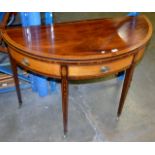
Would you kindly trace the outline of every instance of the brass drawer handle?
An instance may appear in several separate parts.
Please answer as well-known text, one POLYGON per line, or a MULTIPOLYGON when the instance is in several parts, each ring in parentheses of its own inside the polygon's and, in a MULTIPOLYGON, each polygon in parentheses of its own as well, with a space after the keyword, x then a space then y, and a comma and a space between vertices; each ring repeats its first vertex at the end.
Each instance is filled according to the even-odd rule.
POLYGON ((108 72, 110 69, 108 66, 102 66, 100 70, 102 73, 108 72))
POLYGON ((30 66, 29 60, 27 58, 23 58, 22 60, 22 64, 26 66, 30 66))

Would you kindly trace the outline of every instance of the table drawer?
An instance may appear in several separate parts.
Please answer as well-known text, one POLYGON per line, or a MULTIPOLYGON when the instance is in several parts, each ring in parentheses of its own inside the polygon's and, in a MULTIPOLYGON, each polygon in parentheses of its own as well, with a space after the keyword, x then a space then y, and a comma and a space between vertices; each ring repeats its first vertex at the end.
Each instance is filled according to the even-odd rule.
MULTIPOLYGON (((118 72, 129 67, 131 65, 133 58, 133 56, 128 56, 128 57, 118 60, 116 60, 112 62, 100 64, 90 65, 72 65, 68 66, 69 70, 68 75, 70 79, 84 79, 94 77, 98 77, 113 73, 118 72)), ((54 77, 60 77, 60 64, 50 63, 39 60, 25 56, 11 49, 10 48, 10 53, 13 58, 20 64, 23 66, 24 66, 30 70, 43 74, 45 74, 54 77)))
POLYGON ((129 67, 131 65, 133 58, 133 56, 128 56, 128 57, 115 61, 107 63, 97 65, 81 66, 70 66, 69 69, 69 76, 73 78, 75 77, 76 79, 76 77, 80 78, 81 76, 81 78, 88 77, 88 78, 94 76, 95 76, 95 77, 104 75, 109 74, 116 72, 118 72, 129 67))
POLYGON ((16 52, 16 51, 10 49, 10 53, 13 58, 20 64, 33 71, 35 71, 39 73, 45 74, 53 76, 60 76, 60 65, 58 64, 50 63, 35 59, 31 58, 28 57, 16 52))

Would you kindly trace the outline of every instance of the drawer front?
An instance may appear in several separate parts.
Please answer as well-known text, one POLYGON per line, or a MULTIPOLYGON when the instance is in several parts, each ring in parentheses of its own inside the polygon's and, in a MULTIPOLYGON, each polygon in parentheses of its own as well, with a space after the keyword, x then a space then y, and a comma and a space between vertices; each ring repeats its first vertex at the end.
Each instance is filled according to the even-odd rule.
POLYGON ((75 78, 78 77, 82 79, 83 78, 87 78, 91 77, 90 78, 94 76, 94 77, 101 76, 102 76, 113 73, 118 72, 129 67, 131 65, 133 58, 133 56, 130 56, 119 60, 108 63, 101 64, 97 65, 81 66, 70 66, 69 71, 69 75, 71 78, 75 78))
POLYGON ((60 66, 59 64, 55 64, 46 62, 39 60, 38 60, 31 58, 28 57, 18 53, 13 50, 10 49, 10 53, 13 58, 20 64, 33 71, 39 72, 40 73, 49 75, 54 76, 60 76, 60 66))
MULTIPOLYGON (((95 77, 102 77, 102 76, 114 73, 116 73, 122 70, 127 68, 131 65, 133 58, 133 56, 130 56, 119 60, 107 63, 94 65, 70 65, 68 68, 68 73, 69 79, 87 79, 95 77)), ((60 64, 58 64, 50 63, 39 60, 34 59, 23 55, 11 49, 9 50, 12 57, 20 64, 28 69, 42 74, 46 74, 48 76, 61 78, 60 71, 60 64)))

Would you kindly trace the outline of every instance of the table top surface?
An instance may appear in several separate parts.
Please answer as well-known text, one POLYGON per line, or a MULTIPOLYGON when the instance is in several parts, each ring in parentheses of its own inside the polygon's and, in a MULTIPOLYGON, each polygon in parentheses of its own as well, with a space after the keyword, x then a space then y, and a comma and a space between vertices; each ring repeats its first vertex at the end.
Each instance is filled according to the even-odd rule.
POLYGON ((120 55, 136 49, 143 45, 150 39, 152 32, 152 27, 150 21, 145 16, 141 15, 136 17, 125 17, 110 19, 101 19, 81 21, 66 23, 61 23, 52 25, 44 26, 18 27, 6 29, 6 30, 2 32, 3 39, 7 42, 6 43, 26 53, 33 55, 50 59, 71 60, 88 60, 95 59, 108 58, 114 55, 120 55))

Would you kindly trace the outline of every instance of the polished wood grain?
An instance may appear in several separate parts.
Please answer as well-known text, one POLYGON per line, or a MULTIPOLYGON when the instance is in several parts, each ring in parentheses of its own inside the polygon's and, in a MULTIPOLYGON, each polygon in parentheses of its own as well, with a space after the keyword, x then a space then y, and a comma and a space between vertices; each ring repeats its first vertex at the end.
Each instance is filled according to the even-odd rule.
POLYGON ((60 24, 56 24, 49 26, 35 26, 23 28, 18 27, 16 28, 8 29, 7 33, 3 33, 3 38, 12 46, 18 49, 23 49, 19 52, 23 52, 22 51, 28 55, 39 57, 52 60, 58 60, 63 62, 66 61, 85 60, 106 58, 115 56, 114 55, 114 53, 110 51, 113 49, 117 49, 118 51, 115 55, 118 56, 126 53, 127 52, 132 51, 143 45, 147 42, 150 37, 152 30, 150 26, 150 22, 148 20, 145 16, 140 16, 136 17, 124 17, 116 19, 103 19, 77 22, 60 24), (105 53, 102 52, 105 51, 105 53))
POLYGON ((16 73, 17 64, 27 70, 46 76, 59 79, 61 80, 62 100, 63 123, 64 127, 64 134, 66 134, 68 130, 67 123, 68 125, 68 94, 69 90, 68 85, 69 80, 83 80, 103 77, 112 74, 116 74, 122 71, 126 71, 126 73, 119 105, 117 114, 119 117, 122 111, 132 78, 135 66, 142 59, 145 49, 152 34, 152 26, 147 17, 142 15, 134 17, 123 17, 115 19, 101 19, 57 24, 46 26, 34 26, 22 28, 20 27, 12 28, 2 31, 3 38, 8 46, 11 62, 13 67, 19 102, 21 102, 19 89, 18 88, 18 80, 16 76, 17 72, 16 73))

